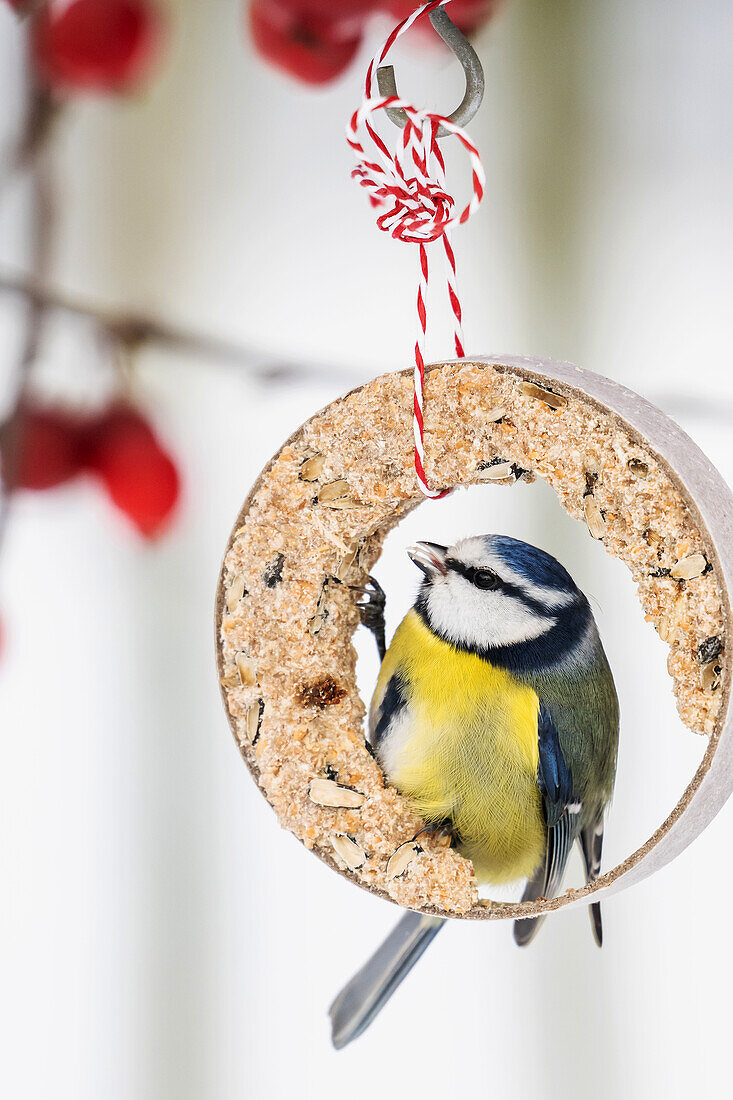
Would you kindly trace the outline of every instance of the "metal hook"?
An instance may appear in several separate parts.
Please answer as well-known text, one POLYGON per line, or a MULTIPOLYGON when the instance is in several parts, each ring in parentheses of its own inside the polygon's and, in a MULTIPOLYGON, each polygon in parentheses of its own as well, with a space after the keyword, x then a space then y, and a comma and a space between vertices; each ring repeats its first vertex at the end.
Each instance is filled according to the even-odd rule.
MULTIPOLYGON (((430 13, 429 18, 433 27, 462 65, 466 81, 466 89, 462 101, 453 113, 448 117, 456 126, 463 127, 471 121, 481 105, 485 84, 483 68, 477 54, 468 40, 446 13, 445 8, 441 7, 430 13)), ((379 67, 376 74, 379 91, 382 96, 398 96, 393 65, 379 67)), ((408 120, 404 109, 391 107, 384 109, 392 122, 400 128, 404 128, 408 120)), ((438 129, 438 136, 443 137, 451 133, 442 126, 438 129)))

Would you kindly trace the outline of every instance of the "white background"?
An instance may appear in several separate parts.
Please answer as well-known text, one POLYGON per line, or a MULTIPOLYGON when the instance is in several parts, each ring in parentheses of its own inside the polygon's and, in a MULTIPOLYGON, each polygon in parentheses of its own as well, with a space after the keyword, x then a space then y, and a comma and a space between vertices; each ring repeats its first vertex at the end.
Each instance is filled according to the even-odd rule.
MULTIPOLYGON (((2 1093, 14 1100, 206 1100, 426 1096, 482 1092, 509 1099, 722 1096, 728 1093, 732 805, 670 869, 605 905, 606 945, 597 951, 583 911, 554 916, 525 953, 514 948, 508 924, 451 924, 365 1037, 342 1053, 331 1051, 326 1010, 333 995, 392 925, 398 911, 334 875, 281 829, 237 755, 220 702, 213 658, 212 608, 219 562, 236 512, 260 467, 295 426, 356 379, 410 362, 416 256, 376 231, 368 204, 350 179, 342 124, 359 97, 360 75, 387 25, 376 21, 360 64, 326 92, 314 93, 263 67, 243 40, 237 4, 177 0, 166 66, 144 95, 122 103, 92 97, 72 106, 53 140, 60 204, 53 286, 101 304, 138 309, 290 359, 329 365, 331 373, 272 386, 217 364, 150 348, 140 357, 139 387, 183 467, 187 487, 179 521, 168 539, 144 548, 90 484, 18 501, 0 563, 5 649, 0 666, 0 1016, 2 1093)), ((483 208, 455 240, 469 349, 566 357, 627 382, 673 414, 731 479, 733 241, 732 6, 724 0, 585 3, 580 0, 511 0, 478 42, 487 73, 486 103, 471 130, 483 153, 489 183, 483 208)), ((617 791, 607 827, 607 866, 640 844, 673 806, 705 747, 676 718, 661 642, 644 622, 629 579, 539 485, 480 489, 423 507, 391 535, 377 574, 389 592, 391 629, 410 603, 416 578, 403 550, 417 536, 444 541, 492 529, 527 538, 560 556, 592 598, 621 695, 623 721, 617 791)), ((47 392, 93 402, 110 381, 86 326, 55 324, 38 374, 47 392)), ((441 54, 405 52, 397 68, 406 93, 448 111, 460 94, 460 74, 441 54)), ((18 35, 11 15, 0 10, 1 139, 8 146, 20 112, 18 35)), ((25 262, 23 186, 17 180, 0 193, 0 265, 21 271, 25 262)), ((0 296, 0 347, 9 371, 20 318, 0 296)), ((361 639, 360 683, 368 694, 377 666, 368 639, 361 639)), ((446 352, 445 325, 436 320, 433 356, 446 352)))

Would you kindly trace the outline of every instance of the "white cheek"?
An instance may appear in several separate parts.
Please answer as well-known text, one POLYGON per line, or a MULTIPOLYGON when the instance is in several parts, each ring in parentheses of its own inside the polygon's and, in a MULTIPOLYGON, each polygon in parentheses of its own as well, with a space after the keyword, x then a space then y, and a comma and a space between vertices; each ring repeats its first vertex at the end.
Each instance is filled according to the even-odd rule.
POLYGON ((428 608, 431 621, 436 630, 448 639, 456 643, 480 648, 503 646, 529 641, 548 631, 555 621, 548 616, 543 616, 529 609, 519 600, 501 592, 481 591, 464 579, 452 573, 432 584, 428 598, 428 608))

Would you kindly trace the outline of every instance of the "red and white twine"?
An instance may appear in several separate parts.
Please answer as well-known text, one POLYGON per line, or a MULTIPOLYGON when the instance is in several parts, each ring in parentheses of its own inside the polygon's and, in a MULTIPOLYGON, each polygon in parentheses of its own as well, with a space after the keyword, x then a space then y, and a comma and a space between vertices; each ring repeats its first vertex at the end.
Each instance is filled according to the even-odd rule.
POLYGON ((465 357, 462 324, 462 311, 456 283, 456 262, 450 239, 451 228, 467 221, 479 206, 484 193, 485 177, 478 151, 462 129, 443 116, 414 106, 396 96, 373 97, 373 76, 396 41, 418 20, 451 0, 430 0, 398 25, 372 60, 367 71, 363 101, 347 125, 347 142, 357 156, 357 166, 351 174, 368 192, 373 206, 388 208, 377 217, 377 226, 399 240, 419 245, 419 278, 417 298, 418 325, 415 352, 413 423, 415 446, 414 462, 419 486, 424 495, 433 498, 443 497, 446 492, 429 489, 424 467, 424 391, 427 314, 426 306, 429 271, 426 245, 437 240, 442 240, 448 295, 454 321, 454 345, 457 358, 465 357), (467 205, 458 213, 454 199, 446 189, 445 164, 438 142, 438 132, 441 126, 458 140, 468 155, 472 172, 472 195, 467 205), (369 121, 374 113, 391 107, 402 108, 409 119, 403 130, 397 133, 397 142, 393 153, 369 121), (360 135, 363 127, 376 151, 376 159, 368 159, 360 135))

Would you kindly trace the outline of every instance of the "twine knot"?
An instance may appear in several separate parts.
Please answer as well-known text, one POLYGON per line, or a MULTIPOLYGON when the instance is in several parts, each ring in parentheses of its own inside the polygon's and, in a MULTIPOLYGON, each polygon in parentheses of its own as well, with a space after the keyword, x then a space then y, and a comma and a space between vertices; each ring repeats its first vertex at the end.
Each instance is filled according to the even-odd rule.
POLYGON ((398 240, 408 243, 431 243, 444 234, 452 219, 455 205, 454 199, 436 179, 414 177, 401 182, 397 178, 393 184, 381 186, 377 196, 383 206, 392 201, 391 207, 377 218, 377 226, 398 240))

